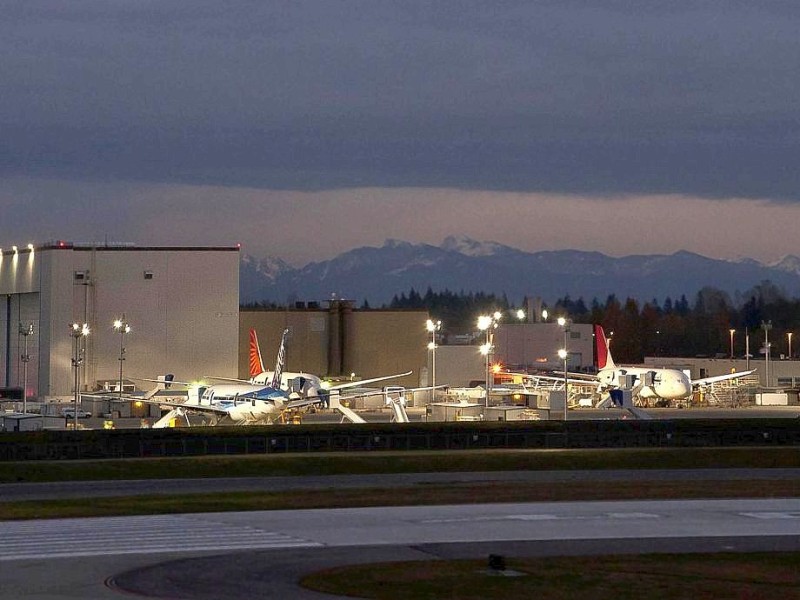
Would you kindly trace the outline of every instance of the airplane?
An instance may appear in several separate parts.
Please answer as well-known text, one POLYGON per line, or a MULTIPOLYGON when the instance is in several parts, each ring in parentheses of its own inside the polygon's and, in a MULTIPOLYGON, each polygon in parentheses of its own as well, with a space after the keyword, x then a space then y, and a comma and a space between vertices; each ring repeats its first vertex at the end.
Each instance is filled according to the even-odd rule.
POLYGON ((626 387, 643 399, 656 399, 676 400, 688 398, 696 391, 718 382, 742 378, 756 372, 751 370, 691 380, 687 374, 677 369, 646 367, 617 366, 614 361, 602 326, 595 324, 594 329, 598 372, 596 376, 598 391, 603 392, 621 389, 626 387))
POLYGON ((232 424, 270 423, 284 411, 306 407, 324 401, 319 397, 291 398, 287 392, 280 388, 286 353, 285 349, 288 329, 283 332, 274 370, 268 383, 265 378, 261 383, 229 383, 201 386, 184 382, 176 382, 170 374, 155 380, 158 384, 155 392, 167 388, 173 384, 189 385, 189 399, 183 402, 157 398, 153 390, 143 398, 135 398, 144 402, 171 407, 171 410, 154 424, 153 428, 169 427, 172 421, 179 416, 185 418, 188 412, 200 413, 211 416, 213 425, 229 420, 232 424))
MULTIPOLYGON (((579 373, 569 373, 567 379, 568 383, 582 385, 593 384, 597 386, 597 392, 601 395, 610 395, 597 405, 601 408, 620 403, 618 394, 624 390, 630 390, 632 395, 644 399, 680 400, 690 398, 694 392, 719 382, 738 379, 752 374, 756 370, 751 370, 693 380, 681 370, 665 368, 620 366, 615 363, 611 354, 610 347, 602 326, 594 324, 594 333, 598 373, 594 375, 579 373)), ((546 375, 532 374, 525 377, 539 386, 544 382, 547 387, 563 384, 565 378, 546 375)))
MULTIPOLYGON (((317 375, 303 372, 281 372, 279 376, 280 382, 275 382, 275 371, 267 371, 264 366, 256 331, 252 327, 249 331, 249 370, 250 378, 246 380, 220 377, 216 376, 203 376, 207 379, 226 381, 239 384, 264 385, 268 380, 273 385, 288 393, 291 399, 307 398, 306 399, 318 398, 327 404, 331 392, 366 386, 373 383, 411 375, 412 371, 391 375, 330 385, 320 379, 317 375)), ((288 329, 283 334, 287 335, 288 329)))

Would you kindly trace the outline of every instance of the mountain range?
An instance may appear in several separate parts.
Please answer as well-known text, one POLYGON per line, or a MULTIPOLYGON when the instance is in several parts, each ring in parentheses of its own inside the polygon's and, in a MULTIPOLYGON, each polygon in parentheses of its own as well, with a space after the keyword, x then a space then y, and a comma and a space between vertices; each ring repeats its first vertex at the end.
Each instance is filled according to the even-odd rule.
POLYGON ((700 288, 710 286, 727 292, 734 300, 745 291, 766 280, 783 289, 788 296, 800 296, 800 257, 790 255, 773 264, 764 264, 753 259, 721 260, 683 251, 668 255, 639 255, 612 257, 596 252, 571 250, 528 252, 494 242, 482 242, 466 237, 446 237, 441 245, 417 244, 389 239, 380 247, 359 247, 325 261, 315 262, 296 268, 276 257, 259 259, 243 254, 240 265, 240 299, 242 303, 269 302, 284 304, 300 301, 324 301, 333 297, 352 299, 359 304, 366 299, 372 307, 390 303, 393 296, 408 293, 411 287, 423 294, 429 287, 436 291, 505 293, 511 301, 518 302, 525 296, 538 296, 549 302, 566 295, 588 301, 595 297, 603 301, 611 293, 622 299, 629 297, 644 300, 687 297, 691 301, 700 288))

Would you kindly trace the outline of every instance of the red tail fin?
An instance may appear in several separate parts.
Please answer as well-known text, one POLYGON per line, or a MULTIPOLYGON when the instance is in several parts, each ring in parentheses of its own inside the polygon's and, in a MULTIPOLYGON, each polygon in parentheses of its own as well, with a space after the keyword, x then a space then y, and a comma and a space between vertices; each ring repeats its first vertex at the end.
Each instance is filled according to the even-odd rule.
POLYGON ((603 328, 601 325, 595 324, 594 327, 595 342, 597 361, 597 368, 600 370, 607 368, 614 368, 615 366, 603 328))
POLYGON ((255 329, 250 329, 249 348, 249 372, 251 379, 259 375, 265 371, 262 360, 259 346, 255 329))

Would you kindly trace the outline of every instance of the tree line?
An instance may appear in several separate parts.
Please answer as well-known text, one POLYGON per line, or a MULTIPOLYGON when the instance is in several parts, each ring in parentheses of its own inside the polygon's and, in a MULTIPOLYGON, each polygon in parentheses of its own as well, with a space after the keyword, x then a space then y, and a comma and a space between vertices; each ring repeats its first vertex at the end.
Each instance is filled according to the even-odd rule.
MULTIPOLYGON (((741 358, 745 353, 745 335, 749 334, 751 355, 758 356, 765 339, 762 323, 772 323, 768 334, 773 358, 788 353, 788 333, 800 333, 800 299, 787 297, 783 291, 769 281, 764 281, 745 292, 737 295, 738 303, 734 303, 726 292, 712 287, 703 287, 690 302, 685 296, 641 302, 633 298, 622 300, 611 294, 603 301, 595 298, 587 303, 583 298, 572 299, 568 294, 551 305, 544 304, 552 318, 566 316, 576 323, 600 323, 608 335, 613 332, 614 358, 622 362, 641 362, 645 356, 729 356, 731 349, 731 329, 733 329, 734 355, 741 358)), ((428 310, 432 317, 441 320, 444 335, 467 333, 475 330, 478 315, 496 311, 506 312, 522 307, 510 303, 506 296, 477 292, 435 292, 429 287, 423 295, 412 288, 409 292, 394 296, 387 308, 411 308, 428 310)), ((792 342, 792 355, 800 355, 800 334, 792 342)))

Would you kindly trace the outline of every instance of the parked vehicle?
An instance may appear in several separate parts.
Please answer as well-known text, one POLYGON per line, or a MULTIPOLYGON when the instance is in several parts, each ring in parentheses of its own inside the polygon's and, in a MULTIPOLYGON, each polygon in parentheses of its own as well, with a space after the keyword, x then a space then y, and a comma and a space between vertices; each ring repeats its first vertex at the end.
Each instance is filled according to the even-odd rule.
MULTIPOLYGON (((74 408, 62 408, 62 416, 69 418, 74 418, 76 413, 74 408)), ((77 414, 77 418, 88 418, 92 416, 90 412, 85 411, 81 409, 78 409, 77 414)))

